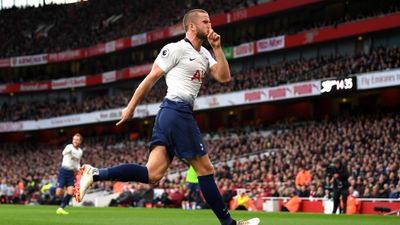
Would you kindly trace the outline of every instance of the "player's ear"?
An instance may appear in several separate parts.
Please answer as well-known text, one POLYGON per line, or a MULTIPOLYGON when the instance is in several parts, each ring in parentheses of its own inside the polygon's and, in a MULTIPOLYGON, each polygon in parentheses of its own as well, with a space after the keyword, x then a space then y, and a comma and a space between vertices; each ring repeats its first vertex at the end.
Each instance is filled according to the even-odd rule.
POLYGON ((194 24, 195 23, 191 22, 189 24, 189 29, 194 30, 194 24))

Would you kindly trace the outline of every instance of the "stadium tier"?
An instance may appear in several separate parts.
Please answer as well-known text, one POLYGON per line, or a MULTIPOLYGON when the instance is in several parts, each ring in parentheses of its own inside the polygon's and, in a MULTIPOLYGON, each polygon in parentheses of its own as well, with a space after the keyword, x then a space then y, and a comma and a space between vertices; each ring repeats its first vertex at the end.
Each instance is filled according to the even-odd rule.
POLYGON ((312 212, 338 213, 397 213, 400 205, 400 1, 392 0, 378 2, 371 0, 328 1, 312 0, 230 0, 210 1, 204 0, 168 1, 90 0, 72 4, 6 9, 0 11, 0 141, 0 204, 60 205, 55 213, 67 215, 65 206, 180 207, 187 209, 211 208, 223 225, 258 225, 258 219, 234 222, 226 210, 312 212), (195 7, 208 11, 210 17, 203 11, 186 12, 195 7))
MULTIPOLYGON (((379 6, 371 2, 379 10, 364 6, 365 1, 352 1, 347 4, 327 2, 321 5, 313 6, 306 10, 298 9, 291 17, 296 18, 286 22, 286 12, 282 9, 283 15, 266 12, 253 15, 251 10, 257 6, 245 9, 250 11, 245 14, 249 16, 230 22, 236 25, 218 24, 219 29, 224 38, 224 48, 228 58, 237 58, 274 50, 301 46, 305 43, 315 43, 379 31, 396 28, 399 20, 398 11, 398 2, 385 1, 379 6), (339 11, 329 17, 324 11, 337 10, 339 11), (254 51, 246 50, 250 45, 254 45, 254 51), (319 13, 317 17, 308 17, 308 15, 319 13), (271 24, 264 24, 265 20, 272 21, 271 24), (358 4, 364 5, 361 8, 358 4)), ((116 72, 123 74, 128 67, 134 70, 148 70, 147 64, 152 62, 159 49, 168 41, 181 39, 183 29, 181 32, 168 36, 161 35, 161 40, 152 41, 151 32, 145 33, 142 41, 129 44, 123 48, 116 42, 101 43, 89 49, 82 49, 72 50, 66 47, 66 51, 57 53, 39 52, 42 54, 15 57, 0 60, 0 67, 13 68, 0 70, 0 83, 25 83, 25 88, 8 87, 6 93, 22 91, 49 90, 43 86, 50 85, 44 82, 40 84, 40 88, 26 82, 36 81, 49 81, 61 78, 88 76, 88 85, 93 82, 94 74, 116 72)), ((130 74, 126 78, 146 75, 146 71, 130 74)), ((288 1, 278 1, 271 3, 264 3, 263 5, 275 4, 280 5, 288 1)), ((133 36, 127 39, 128 43, 139 38, 133 36)), ((54 84, 54 89, 59 89, 60 85, 54 84)), ((231 17, 228 12, 224 17, 231 17)), ((232 11, 233 16, 237 11, 232 11)), ((117 80, 122 79, 118 75, 117 80)), ((44 44, 48 45, 48 40, 44 44)))
MULTIPOLYGON (((291 83, 335 77, 346 77, 352 74, 356 74, 400 68, 400 48, 395 48, 387 49, 383 48, 373 49, 369 54, 361 53, 350 56, 333 55, 325 57, 287 61, 259 68, 251 68, 232 74, 233 78, 231 82, 227 83, 221 84, 209 78, 204 80, 203 87, 198 96, 205 96, 251 89, 279 86, 287 83, 291 83)), ((2 121, 35 120, 72 114, 86 113, 96 111, 123 107, 130 100, 131 90, 110 95, 109 93, 97 93, 89 96, 79 101, 75 98, 55 98, 50 100, 34 101, 30 100, 10 103, 4 102, 1 108, 0 117, 2 121), (70 105, 66 109, 65 105, 70 105)), ((143 103, 154 103, 161 102, 167 90, 164 78, 156 84, 143 103)), ((132 88, 138 87, 139 82, 136 82, 132 88)))
POLYGON ((14 8, 3 10, 0 15, 1 27, 1 33, 14 37, 12 39, 2 35, 1 44, 2 56, 14 56, 25 55, 49 52, 54 52, 91 46, 102 42, 114 40, 134 34, 138 34, 159 28, 174 25, 181 22, 181 17, 176 15, 183 15, 185 11, 190 8, 203 8, 208 11, 212 15, 237 8, 244 7, 256 4, 250 0, 249 3, 236 0, 197 2, 199 1, 189 1, 185 4, 177 0, 165 2, 152 0, 150 1, 134 1, 124 0, 115 2, 110 8, 109 0, 101 0, 101 1, 63 5, 55 5, 51 4, 38 8, 30 7, 22 9, 14 8), (152 13, 147 13, 150 8, 152 13))

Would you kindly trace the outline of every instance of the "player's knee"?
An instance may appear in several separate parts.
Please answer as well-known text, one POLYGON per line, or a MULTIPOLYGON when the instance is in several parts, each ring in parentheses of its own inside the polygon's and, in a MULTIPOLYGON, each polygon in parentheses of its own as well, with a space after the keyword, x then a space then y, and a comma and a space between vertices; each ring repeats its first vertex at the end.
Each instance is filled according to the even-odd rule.
POLYGON ((63 190, 61 188, 57 187, 56 190, 55 194, 58 195, 62 194, 63 190))
POLYGON ((208 174, 206 175, 210 175, 213 174, 214 175, 215 174, 215 170, 213 165, 209 165, 211 166, 207 167, 207 170, 208 174))
POLYGON ((149 177, 148 178, 149 184, 155 184, 159 182, 162 178, 164 174, 160 173, 149 173, 149 177))
POLYGON ((147 167, 148 169, 148 178, 149 184, 155 184, 161 180, 164 175, 164 172, 162 170, 154 168, 154 167, 149 166, 147 167))
POLYGON ((73 187, 69 187, 67 190, 67 194, 72 195, 73 195, 74 191, 74 188, 73 187))
POLYGON ((200 168, 197 168, 197 169, 196 173, 197 171, 198 176, 204 176, 213 174, 213 175, 215 174, 215 170, 213 165, 211 163, 210 165, 206 165, 200 168))

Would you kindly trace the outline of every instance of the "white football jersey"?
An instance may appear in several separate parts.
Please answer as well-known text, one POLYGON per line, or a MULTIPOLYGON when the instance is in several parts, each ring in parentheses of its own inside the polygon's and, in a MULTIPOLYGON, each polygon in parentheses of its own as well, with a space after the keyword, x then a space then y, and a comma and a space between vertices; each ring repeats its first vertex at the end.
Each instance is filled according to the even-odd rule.
POLYGON ((62 167, 72 170, 77 171, 75 170, 79 170, 80 166, 80 161, 82 157, 83 153, 82 149, 80 148, 75 148, 72 144, 68 144, 63 151, 63 154, 62 167))
POLYGON ((168 44, 163 47, 156 59, 155 62, 165 73, 165 77, 167 86, 168 87, 166 97, 167 98, 174 101, 184 101, 193 105, 201 86, 205 74, 211 67, 217 63, 208 50, 203 47, 201 47, 200 51, 195 50, 191 43, 186 39, 173 43, 168 44))

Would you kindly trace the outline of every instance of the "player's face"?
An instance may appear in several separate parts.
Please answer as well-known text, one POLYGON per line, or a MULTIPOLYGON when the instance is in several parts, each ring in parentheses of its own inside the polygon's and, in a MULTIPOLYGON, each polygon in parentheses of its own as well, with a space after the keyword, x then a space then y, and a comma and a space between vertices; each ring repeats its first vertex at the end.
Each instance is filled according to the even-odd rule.
POLYGON ((209 16, 207 13, 197 13, 197 16, 194 24, 196 29, 196 37, 201 40, 207 40, 207 36, 209 33, 211 29, 211 24, 209 16))
POLYGON ((72 142, 72 143, 74 147, 78 147, 81 145, 81 141, 82 142, 80 137, 78 136, 74 136, 72 142))

